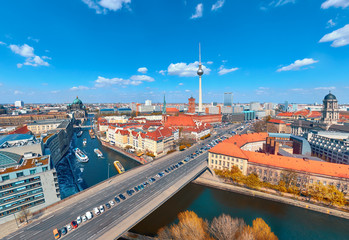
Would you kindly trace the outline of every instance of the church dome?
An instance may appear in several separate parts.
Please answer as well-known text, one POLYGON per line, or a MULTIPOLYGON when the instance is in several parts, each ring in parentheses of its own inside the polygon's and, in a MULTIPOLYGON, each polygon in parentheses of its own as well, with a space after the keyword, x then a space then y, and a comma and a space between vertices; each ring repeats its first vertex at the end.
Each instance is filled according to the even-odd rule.
POLYGON ((324 99, 325 100, 336 100, 335 94, 334 96, 332 93, 330 93, 326 95, 324 99))
POLYGON ((73 104, 76 104, 81 105, 82 103, 82 102, 77 96, 76 98, 73 102, 73 104))

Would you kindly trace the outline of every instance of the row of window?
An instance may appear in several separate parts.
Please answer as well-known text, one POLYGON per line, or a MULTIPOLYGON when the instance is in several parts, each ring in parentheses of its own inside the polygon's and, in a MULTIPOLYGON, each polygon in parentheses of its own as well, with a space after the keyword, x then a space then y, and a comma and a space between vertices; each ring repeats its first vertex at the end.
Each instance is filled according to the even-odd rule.
POLYGON ((27 205, 20 206, 16 208, 6 211, 2 212, 0 212, 0 218, 3 217, 7 216, 11 214, 13 214, 22 210, 22 208, 28 208, 33 207, 37 205, 45 203, 45 199, 40 199, 40 200, 26 204, 27 205))
MULTIPOLYGON (((22 185, 33 182, 38 181, 40 180, 40 176, 38 176, 24 180, 22 180, 8 184, 2 185, 0 185, 0 190, 6 189, 19 186, 22 185)), ((0 195, 1 197, 1 192, 0 195)))
MULTIPOLYGON (((238 164, 239 160, 239 159, 235 158, 235 159, 232 157, 230 157, 218 154, 211 154, 212 159, 213 158, 218 158, 216 159, 220 158, 218 159, 229 160, 233 161, 235 160, 238 164)), ((240 158, 240 163, 243 163, 243 160, 241 159, 240 158)))
POLYGON ((39 198, 43 198, 45 194, 41 193, 40 194, 26 198, 18 200, 19 201, 12 202, 5 205, 0 206, 0 211, 6 210, 7 209, 12 208, 18 205, 20 205, 26 202, 29 202, 35 200, 39 198))
POLYGON ((41 188, 33 190, 26 192, 22 193, 1 199, 0 198, 0 203, 4 203, 8 202, 21 198, 32 195, 38 193, 42 192, 44 190, 41 188))
POLYGON ((3 197, 8 195, 18 193, 16 192, 21 192, 31 189, 38 187, 40 187, 42 185, 41 182, 36 183, 32 184, 25 186, 24 186, 17 188, 6 191, 0 193, 0 197, 3 197))

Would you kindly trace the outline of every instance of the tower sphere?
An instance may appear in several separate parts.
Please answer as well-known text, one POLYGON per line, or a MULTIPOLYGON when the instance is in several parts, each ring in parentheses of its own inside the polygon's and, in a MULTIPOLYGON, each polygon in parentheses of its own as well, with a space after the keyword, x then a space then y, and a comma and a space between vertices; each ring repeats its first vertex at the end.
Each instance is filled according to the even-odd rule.
POLYGON ((198 75, 201 76, 205 73, 204 72, 201 68, 200 66, 197 72, 198 75))

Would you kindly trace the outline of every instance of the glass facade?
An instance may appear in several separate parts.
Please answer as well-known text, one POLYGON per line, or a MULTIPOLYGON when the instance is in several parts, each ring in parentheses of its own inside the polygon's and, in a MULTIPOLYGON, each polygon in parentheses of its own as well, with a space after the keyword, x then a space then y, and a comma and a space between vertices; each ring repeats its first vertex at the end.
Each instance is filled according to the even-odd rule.
POLYGON ((232 106, 233 102, 233 94, 231 92, 227 92, 225 93, 224 94, 224 106, 232 106))

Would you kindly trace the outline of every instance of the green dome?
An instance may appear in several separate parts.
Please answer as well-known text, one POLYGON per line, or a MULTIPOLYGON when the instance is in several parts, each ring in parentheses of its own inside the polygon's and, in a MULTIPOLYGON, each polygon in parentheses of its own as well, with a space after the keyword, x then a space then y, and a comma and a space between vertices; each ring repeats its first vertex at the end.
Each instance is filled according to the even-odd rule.
POLYGON ((76 98, 73 102, 73 104, 76 104, 81 105, 82 103, 82 102, 77 96, 76 98))

